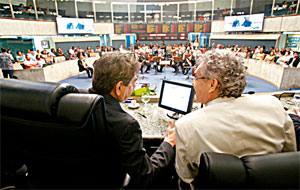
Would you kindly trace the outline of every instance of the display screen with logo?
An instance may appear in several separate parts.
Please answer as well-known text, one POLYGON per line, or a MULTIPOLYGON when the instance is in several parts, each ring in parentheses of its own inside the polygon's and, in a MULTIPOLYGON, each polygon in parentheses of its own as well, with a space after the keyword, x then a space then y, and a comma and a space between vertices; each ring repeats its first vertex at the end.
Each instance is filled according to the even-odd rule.
POLYGON ((63 34, 81 34, 94 33, 94 24, 93 19, 75 18, 67 18, 57 17, 57 25, 58 33, 63 34))
POLYGON ((263 28, 264 14, 254 14, 250 15, 232 16, 226 16, 224 22, 224 31, 261 31, 263 28))

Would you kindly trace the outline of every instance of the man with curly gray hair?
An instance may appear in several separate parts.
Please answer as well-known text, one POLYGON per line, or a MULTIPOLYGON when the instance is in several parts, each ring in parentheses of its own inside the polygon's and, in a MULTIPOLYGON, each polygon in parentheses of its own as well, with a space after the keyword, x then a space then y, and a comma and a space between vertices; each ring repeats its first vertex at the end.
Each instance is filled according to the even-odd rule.
POLYGON ((193 72, 194 76, 193 83, 197 101, 204 105, 204 107, 188 114, 179 119, 175 124, 176 134, 176 170, 181 180, 186 183, 193 185, 193 181, 198 174, 198 169, 200 162, 200 157, 203 152, 209 152, 230 153, 239 156, 276 153, 277 152, 296 151, 296 144, 294 128, 292 121, 286 112, 278 99, 272 96, 260 95, 241 95, 246 85, 246 69, 241 60, 229 52, 223 51, 209 51, 199 58, 193 72))

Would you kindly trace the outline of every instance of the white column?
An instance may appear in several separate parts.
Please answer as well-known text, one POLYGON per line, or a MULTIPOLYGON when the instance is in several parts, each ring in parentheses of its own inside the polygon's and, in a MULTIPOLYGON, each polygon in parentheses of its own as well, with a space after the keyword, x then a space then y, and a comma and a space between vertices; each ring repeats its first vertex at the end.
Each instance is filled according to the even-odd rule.
POLYGON ((298 0, 296 11, 297 12, 294 14, 298 14, 298 12, 300 4, 300 0, 298 0))
POLYGON ((163 22, 163 5, 160 5, 161 13, 161 22, 163 22))
POLYGON ((33 0, 33 4, 35 13, 35 18, 38 19, 38 17, 36 5, 36 1, 34 0, 33 0))
POLYGON ((92 4, 94 16, 94 22, 96 22, 96 13, 95 2, 93 0, 92 4))
POLYGON ((211 20, 213 20, 214 14, 214 1, 216 0, 212 0, 212 13, 211 20))
POLYGON ((177 23, 179 20, 179 3, 177 3, 177 23))
POLYGON ((252 10, 254 10, 252 8, 253 4, 253 0, 251 0, 250 7, 250 14, 252 14, 252 10))
POLYGON ((194 21, 198 20, 197 19, 197 18, 196 15, 197 17, 196 10, 197 6, 196 5, 197 3, 195 1, 194 6, 194 21))
POLYGON ((275 4, 275 0, 273 0, 273 2, 271 12, 271 16, 273 16, 273 11, 275 4))
POLYGON ((232 15, 233 9, 232 11, 233 5, 233 0, 231 0, 230 12, 230 16, 232 16, 232 15))
POLYGON ((144 21, 146 24, 147 20, 146 15, 147 17, 146 10, 146 4, 144 4, 144 21))
POLYGON ((78 17, 78 11, 77 4, 77 0, 75 0, 75 5, 74 3, 75 7, 75 15, 77 19, 78 17))
POLYGON ((57 0, 54 1, 55 5, 56 15, 57 17, 59 13, 58 11, 58 7, 57 0))
POLYGON ((114 22, 113 11, 113 4, 111 2, 111 14, 112 24, 114 22))
POLYGON ((129 6, 127 6, 128 14, 128 22, 132 21, 131 20, 130 15, 130 4, 126 4, 129 6))
POLYGON ((12 18, 15 18, 14 12, 11 0, 9 0, 9 3, 11 12, 12 18))

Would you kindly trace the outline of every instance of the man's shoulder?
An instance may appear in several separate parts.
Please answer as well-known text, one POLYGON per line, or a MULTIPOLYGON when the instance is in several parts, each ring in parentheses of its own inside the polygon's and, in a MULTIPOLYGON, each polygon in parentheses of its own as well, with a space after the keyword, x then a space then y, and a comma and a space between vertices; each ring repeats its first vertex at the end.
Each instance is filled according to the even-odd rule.
POLYGON ((205 123, 206 119, 206 111, 205 113, 204 109, 200 109, 195 111, 188 113, 190 114, 185 115, 178 120, 176 122, 176 126, 177 126, 179 130, 188 130, 188 131, 192 130, 192 126, 197 122, 205 123))
POLYGON ((282 105, 279 99, 274 96, 270 95, 245 95, 237 99, 237 102, 239 102, 239 104, 242 104, 246 106, 249 105, 251 105, 259 107, 281 107, 282 105))

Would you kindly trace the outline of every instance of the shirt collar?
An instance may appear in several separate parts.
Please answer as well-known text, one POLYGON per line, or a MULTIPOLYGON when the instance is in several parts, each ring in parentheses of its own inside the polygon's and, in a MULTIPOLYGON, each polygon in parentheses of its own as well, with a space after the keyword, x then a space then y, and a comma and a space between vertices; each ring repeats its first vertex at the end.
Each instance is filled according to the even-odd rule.
POLYGON ((214 104, 226 102, 231 101, 237 98, 233 97, 219 97, 217 98, 212 100, 208 102, 205 106, 207 106, 214 105, 214 104))

